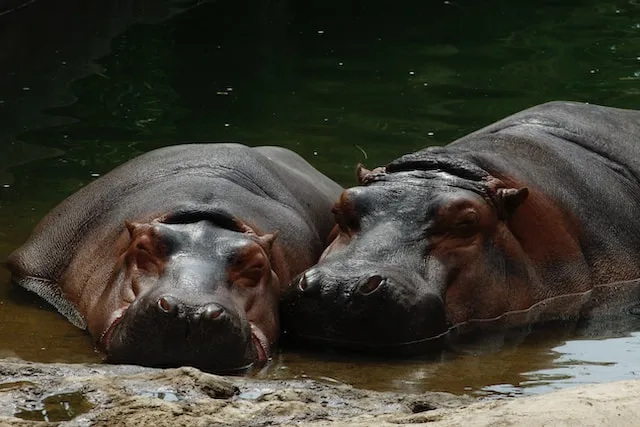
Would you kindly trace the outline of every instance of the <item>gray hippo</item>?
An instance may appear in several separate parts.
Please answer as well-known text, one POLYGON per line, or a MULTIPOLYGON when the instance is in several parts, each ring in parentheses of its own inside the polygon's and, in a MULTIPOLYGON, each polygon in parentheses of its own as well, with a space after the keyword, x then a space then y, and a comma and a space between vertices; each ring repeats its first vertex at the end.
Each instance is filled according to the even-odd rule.
MULTIPOLYGON (((526 310, 543 301, 561 315, 570 307, 556 297, 582 294, 606 283, 636 279, 640 276, 640 112, 571 102, 552 102, 529 108, 442 147, 432 147, 404 156, 373 170, 358 168, 359 186, 345 190, 332 208, 340 231, 316 265, 294 280, 297 286, 290 288, 282 302, 283 325, 289 337, 346 347, 391 349, 427 341, 457 325, 477 319, 495 319, 509 312, 526 310)), ((624 293, 612 287, 608 290, 637 303, 640 299, 637 282, 624 293)), ((590 310, 604 301, 597 301, 605 293, 597 292, 588 299, 590 310)))
POLYGON ((268 359, 279 334, 278 304, 281 291, 293 278, 316 262, 335 223, 329 210, 343 189, 290 150, 277 147, 251 147, 230 143, 177 145, 152 151, 129 161, 91 183, 62 202, 39 223, 25 244, 11 254, 7 263, 15 283, 39 295, 55 307, 76 326, 85 329, 106 352, 108 361, 153 366, 189 365, 216 372, 239 370, 268 359))

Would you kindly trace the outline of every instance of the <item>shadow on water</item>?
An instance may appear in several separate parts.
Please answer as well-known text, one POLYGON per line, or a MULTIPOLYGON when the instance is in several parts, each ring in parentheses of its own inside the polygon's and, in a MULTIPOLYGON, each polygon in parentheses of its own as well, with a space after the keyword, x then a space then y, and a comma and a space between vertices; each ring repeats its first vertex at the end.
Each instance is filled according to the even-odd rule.
MULTIPOLYGON (((240 140, 252 145, 275 144, 292 148, 342 185, 354 185, 354 164, 364 162, 369 168, 421 147, 445 143, 528 106, 554 99, 570 99, 626 108, 640 107, 640 13, 637 1, 558 1, 513 3, 505 0, 428 2, 342 2, 242 1, 132 0, 112 2, 65 0, 54 2, 39 0, 0 16, 0 258, 4 258, 24 240, 38 220, 62 199, 123 161, 150 149, 186 140, 240 140)), ((383 390, 415 391, 438 390, 484 394, 530 394, 573 384, 636 377, 640 363, 631 356, 640 344, 639 325, 631 317, 582 335, 576 325, 483 335, 481 339, 452 343, 445 351, 415 359, 391 360, 360 355, 301 351, 286 347, 258 376, 270 378, 310 377, 383 390)), ((10 286, 8 274, 0 269, 0 356, 40 361, 99 362, 103 356, 94 350, 89 338, 33 296, 10 286)), ((3 6, 21 4, 21 0, 8 0, 3 6)))

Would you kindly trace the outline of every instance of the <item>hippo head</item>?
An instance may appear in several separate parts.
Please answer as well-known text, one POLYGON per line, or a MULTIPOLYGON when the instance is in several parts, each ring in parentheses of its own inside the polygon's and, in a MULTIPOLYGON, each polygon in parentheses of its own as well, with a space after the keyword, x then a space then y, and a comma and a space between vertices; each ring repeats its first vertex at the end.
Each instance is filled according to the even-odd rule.
POLYGON ((502 313, 506 307, 528 304, 526 295, 511 291, 506 276, 512 274, 526 276, 528 272, 519 268, 517 249, 513 247, 506 223, 511 215, 527 196, 528 189, 508 188, 499 180, 473 165, 444 159, 424 164, 405 159, 371 171, 358 167, 359 186, 345 190, 333 208, 337 224, 336 237, 320 258, 319 263, 294 279, 281 304, 284 329, 288 337, 358 349, 394 349, 420 346, 443 334, 451 325, 474 318, 487 318, 502 313))
POLYGON ((183 212, 142 224, 128 223, 128 244, 122 255, 118 282, 125 288, 120 295, 120 308, 103 316, 107 321, 93 327, 111 362, 163 366, 189 365, 210 371, 223 372, 240 370, 269 358, 272 344, 277 338, 279 331, 278 317, 279 281, 270 260, 275 234, 259 234, 241 220, 221 211, 213 212, 183 212))

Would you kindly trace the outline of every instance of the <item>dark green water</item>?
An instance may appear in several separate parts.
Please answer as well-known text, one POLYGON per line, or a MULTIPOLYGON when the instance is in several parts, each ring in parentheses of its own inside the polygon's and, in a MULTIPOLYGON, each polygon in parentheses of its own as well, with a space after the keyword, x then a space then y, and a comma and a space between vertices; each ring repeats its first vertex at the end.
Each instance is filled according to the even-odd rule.
MULTIPOLYGON (((626 108, 640 108, 640 5, 638 1, 529 1, 352 2, 222 1, 135 0, 112 2, 40 0, 23 9, 0 16, 0 254, 2 258, 21 243, 38 220, 64 197, 132 156, 163 145, 192 140, 240 140, 250 145, 277 144, 296 150, 324 172, 344 185, 353 185, 353 166, 360 161, 371 167, 427 145, 443 144, 528 106, 555 99, 575 100, 626 108)), ((480 393, 533 393, 571 384, 629 378, 640 372, 640 362, 630 357, 640 344, 640 335, 622 333, 590 341, 561 335, 531 337, 518 345, 490 342, 481 350, 446 356, 440 363, 418 361, 395 363, 283 351, 261 377, 324 377, 376 389, 474 391, 480 393)), ((4 271, 0 275, 0 355, 43 361, 99 361, 87 337, 31 296, 12 288, 4 271)))

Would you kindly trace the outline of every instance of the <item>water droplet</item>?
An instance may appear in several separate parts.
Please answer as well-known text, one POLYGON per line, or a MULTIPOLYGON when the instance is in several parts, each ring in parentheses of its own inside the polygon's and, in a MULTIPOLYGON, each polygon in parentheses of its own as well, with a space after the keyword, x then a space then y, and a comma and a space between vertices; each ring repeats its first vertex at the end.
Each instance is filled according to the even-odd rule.
POLYGON ((426 86, 424 87, 428 86, 428 83, 423 83, 423 86, 426 86))
POLYGON ((98 177, 101 175, 98 173, 91 173, 90 176, 93 177, 98 177))
POLYGON ((431 131, 426 134, 429 136, 433 136, 434 134, 435 133, 431 131))
POLYGON ((61 61, 62 66, 63 65, 66 65, 67 63, 67 61, 61 61))
POLYGON ((345 64, 343 62, 339 62, 338 64, 339 66, 343 66, 345 64))
POLYGON ((415 72, 413 71, 409 71, 409 75, 415 75, 415 72))
POLYGON ((229 127, 231 125, 229 123, 225 123, 224 125, 225 127, 229 127))
POLYGON ((228 87, 227 86, 226 91, 231 92, 233 91, 233 87, 228 87))
POLYGON ((313 153, 314 156, 317 156, 318 154, 317 150, 316 152, 315 150, 313 153))
POLYGON ((319 30, 316 32, 320 35, 324 34, 324 30, 319 30))
POLYGON ((28 91, 31 89, 28 87, 23 87, 22 90, 24 91, 28 91))
POLYGON ((4 183, 3 188, 10 188, 10 184, 5 184, 4 183))
POLYGON ((324 122, 328 122, 328 118, 324 118, 323 120, 324 122))

